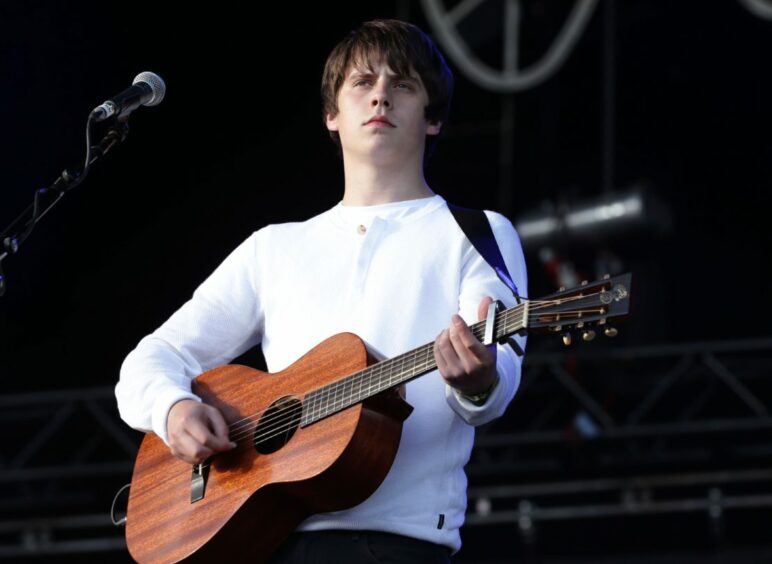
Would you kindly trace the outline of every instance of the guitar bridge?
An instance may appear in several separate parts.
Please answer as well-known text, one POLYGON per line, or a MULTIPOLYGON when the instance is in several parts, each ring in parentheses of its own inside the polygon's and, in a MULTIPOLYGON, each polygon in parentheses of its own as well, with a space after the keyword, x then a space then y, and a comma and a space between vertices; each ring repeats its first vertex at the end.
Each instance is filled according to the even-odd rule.
POLYGON ((191 504, 199 501, 204 498, 207 479, 208 478, 209 466, 206 462, 196 465, 194 465, 192 469, 191 486, 191 504))

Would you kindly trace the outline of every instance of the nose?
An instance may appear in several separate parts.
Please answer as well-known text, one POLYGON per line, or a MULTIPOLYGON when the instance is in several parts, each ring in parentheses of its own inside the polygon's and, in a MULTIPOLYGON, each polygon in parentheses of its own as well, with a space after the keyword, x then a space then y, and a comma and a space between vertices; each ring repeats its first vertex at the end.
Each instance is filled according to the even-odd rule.
POLYGON ((373 108, 377 108, 382 105, 385 108, 389 108, 391 104, 389 97, 388 89, 380 80, 371 93, 372 96, 371 101, 371 105, 373 108))

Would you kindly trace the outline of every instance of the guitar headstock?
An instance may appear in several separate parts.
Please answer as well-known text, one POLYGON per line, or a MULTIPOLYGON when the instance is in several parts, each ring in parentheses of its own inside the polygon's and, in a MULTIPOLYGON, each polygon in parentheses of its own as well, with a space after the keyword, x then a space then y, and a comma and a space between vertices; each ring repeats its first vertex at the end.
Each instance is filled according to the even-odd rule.
POLYGON ((630 310, 631 272, 611 278, 607 276, 600 280, 590 283, 583 282, 581 286, 568 290, 563 290, 536 300, 529 300, 528 330, 532 332, 548 332, 563 333, 563 340, 566 345, 570 344, 570 330, 581 330, 583 339, 589 341, 595 337, 595 328, 603 329, 605 335, 611 337, 616 336, 616 329, 609 324, 610 320, 627 316, 630 310))

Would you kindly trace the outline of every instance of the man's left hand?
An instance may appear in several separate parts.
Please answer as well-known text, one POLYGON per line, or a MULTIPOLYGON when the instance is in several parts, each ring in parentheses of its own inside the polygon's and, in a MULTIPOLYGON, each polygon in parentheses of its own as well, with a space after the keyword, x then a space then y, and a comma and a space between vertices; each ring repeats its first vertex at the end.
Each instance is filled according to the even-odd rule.
MULTIPOLYGON (((496 380, 496 348, 495 344, 488 347, 484 346, 472 333, 469 327, 457 313, 452 318, 450 327, 442 332, 434 342, 434 355, 440 374, 449 385, 465 395, 474 395, 483 393, 491 389, 496 380)), ((487 317, 488 306, 493 302, 492 298, 486 297, 481 302, 478 309, 478 314, 480 321, 487 317)))

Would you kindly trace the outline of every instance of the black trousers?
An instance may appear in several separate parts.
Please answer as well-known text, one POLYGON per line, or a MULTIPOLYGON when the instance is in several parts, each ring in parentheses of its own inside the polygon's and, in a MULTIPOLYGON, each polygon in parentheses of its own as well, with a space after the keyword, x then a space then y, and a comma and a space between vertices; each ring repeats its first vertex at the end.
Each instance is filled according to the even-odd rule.
POLYGON ((445 546, 390 533, 370 531, 327 530, 323 531, 303 532, 293 533, 270 562, 272 564, 450 564, 450 549, 445 546))

